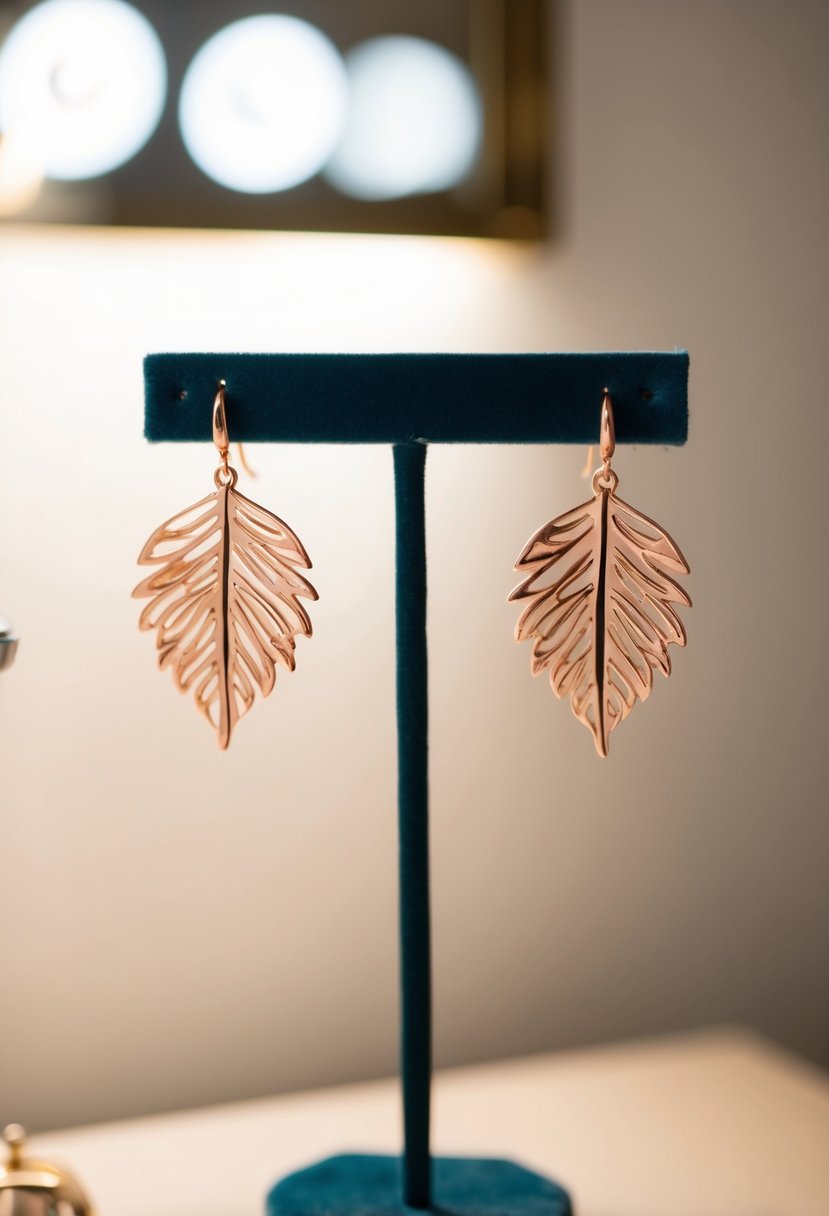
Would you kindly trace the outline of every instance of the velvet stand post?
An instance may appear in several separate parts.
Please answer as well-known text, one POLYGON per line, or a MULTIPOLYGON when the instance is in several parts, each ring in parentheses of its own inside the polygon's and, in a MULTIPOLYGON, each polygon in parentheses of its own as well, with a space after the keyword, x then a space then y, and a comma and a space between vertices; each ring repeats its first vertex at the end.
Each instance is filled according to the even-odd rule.
MULTIPOLYGON (((402 1216, 417 1210, 440 1216, 573 1216, 570 1198, 559 1185, 515 1163, 496 1159, 432 1158, 430 1151, 431 1028, 428 778, 428 715, 424 477, 428 443, 591 443, 597 440, 602 390, 607 386, 613 398, 618 442, 682 444, 687 436, 687 353, 493 355, 426 355, 154 354, 145 359, 145 436, 153 442, 210 440, 212 401, 220 379, 226 382, 228 422, 234 440, 291 443, 383 443, 393 446, 396 513, 396 596, 399 866, 401 970, 401 1061, 404 1125, 403 1156, 347 1154, 325 1159, 278 1182, 267 1198, 267 1216, 402 1216)), ((551 496, 550 515, 566 507, 551 496)))

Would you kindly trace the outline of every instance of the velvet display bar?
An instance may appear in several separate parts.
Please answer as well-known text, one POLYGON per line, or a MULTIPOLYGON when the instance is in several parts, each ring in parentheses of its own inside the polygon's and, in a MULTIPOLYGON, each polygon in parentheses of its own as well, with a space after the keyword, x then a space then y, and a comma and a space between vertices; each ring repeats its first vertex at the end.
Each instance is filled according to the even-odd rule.
POLYGON ((602 388, 611 389, 619 442, 681 444, 687 437, 687 352, 650 353, 485 355, 471 354, 152 354, 145 359, 146 412, 145 435, 151 441, 192 441, 210 438, 210 408, 218 380, 225 379, 235 441, 290 443, 405 443, 418 440, 434 443, 592 443, 597 437, 602 388))
POLYGON ((397 701, 401 994, 401 1058, 405 1140, 402 1158, 374 1155, 344 1155, 324 1160, 279 1182, 267 1198, 268 1216, 404 1216, 414 1208, 446 1216, 573 1216, 569 1195, 555 1183, 508 1161, 430 1157, 431 1011, 428 780, 428 709, 424 479, 428 443, 591 443, 597 441, 603 388, 612 392, 618 442, 681 444, 687 437, 687 352, 661 353, 486 355, 153 354, 145 359, 145 435, 151 442, 211 440, 212 405, 219 380, 225 381, 229 426, 234 440, 289 443, 385 443, 394 448, 396 520, 397 701))

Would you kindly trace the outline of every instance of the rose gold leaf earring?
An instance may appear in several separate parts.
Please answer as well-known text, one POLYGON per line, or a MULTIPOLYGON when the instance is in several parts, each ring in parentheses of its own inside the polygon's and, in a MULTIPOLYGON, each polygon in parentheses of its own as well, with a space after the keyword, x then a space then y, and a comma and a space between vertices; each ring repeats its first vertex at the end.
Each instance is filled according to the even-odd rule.
POLYGON ((238 474, 228 461, 229 446, 224 385, 221 381, 213 406, 213 439, 222 460, 214 475, 215 491, 167 521, 150 536, 138 559, 139 564, 156 568, 133 591, 134 598, 149 599, 140 617, 140 630, 156 630, 159 667, 171 669, 178 689, 193 692, 196 705, 216 729, 220 748, 226 749, 237 721, 252 707, 257 687, 264 698, 275 686, 277 662, 294 671, 296 636, 311 637, 312 623, 299 597, 317 601, 317 593, 299 571, 311 569, 311 562, 301 542, 284 522, 235 490, 238 474))
POLYGON ((529 540, 514 568, 523 578, 508 598, 525 603, 515 630, 516 641, 532 641, 532 675, 548 669, 553 690, 559 699, 569 695, 574 715, 591 730, 598 755, 607 757, 610 734, 635 706, 651 694, 654 669, 671 674, 669 644, 686 645, 686 632, 672 605, 692 606, 690 598, 671 576, 689 574, 689 566, 673 539, 657 524, 615 496, 619 478, 610 466, 616 445, 612 401, 605 388, 601 410, 600 445, 602 464, 592 478, 593 498, 544 526, 529 540))

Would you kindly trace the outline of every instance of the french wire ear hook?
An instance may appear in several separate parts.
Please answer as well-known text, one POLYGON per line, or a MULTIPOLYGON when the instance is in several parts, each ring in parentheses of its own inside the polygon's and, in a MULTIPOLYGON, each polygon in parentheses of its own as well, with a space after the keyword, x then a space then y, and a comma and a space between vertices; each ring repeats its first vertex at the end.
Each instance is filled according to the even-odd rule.
POLYGON ((615 424, 612 401, 608 388, 604 387, 601 411, 600 432, 600 450, 603 463, 606 473, 615 451, 615 424))
MULTIPOLYGON (((615 451, 615 426, 612 403, 608 388, 604 387, 603 392, 600 426, 600 448, 603 464, 607 466, 615 451)), ((581 472, 581 477, 585 480, 589 478, 593 472, 594 454, 594 444, 590 444, 588 448, 586 463, 581 472)))
POLYGON ((225 380, 219 380, 214 400, 212 421, 213 441, 219 453, 224 468, 227 469, 230 442, 227 424, 225 392, 226 384, 225 380))
POLYGON ((258 476, 250 465, 246 457, 246 454, 242 442, 237 442, 237 449, 240 465, 248 476, 254 479, 258 476))
MULTIPOLYGON (((213 440, 221 457, 224 469, 228 467, 230 443, 227 421, 226 400, 226 381, 222 379, 217 382, 217 392, 214 400, 213 413, 213 440)), ((238 441, 237 445, 240 465, 250 477, 255 478, 256 474, 248 462, 242 443, 238 441)))

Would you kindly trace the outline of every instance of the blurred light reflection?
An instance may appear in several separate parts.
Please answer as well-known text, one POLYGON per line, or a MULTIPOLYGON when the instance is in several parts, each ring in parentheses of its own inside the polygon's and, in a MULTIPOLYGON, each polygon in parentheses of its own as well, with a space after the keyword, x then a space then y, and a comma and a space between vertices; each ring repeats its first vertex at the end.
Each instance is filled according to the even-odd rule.
POLYGON ((232 190, 253 193, 268 193, 288 189, 317 174, 333 151, 345 122, 348 88, 343 60, 331 41, 314 26, 293 17, 264 15, 241 20, 219 31, 201 47, 193 59, 184 78, 179 107, 179 121, 183 140, 192 159, 207 176, 232 190))
POLYGON ((337 189, 356 198, 379 200, 450 189, 465 179, 474 164, 482 136, 482 109, 478 90, 469 68, 456 56, 434 42, 406 35, 375 38, 354 48, 346 57, 351 93, 348 123, 342 139, 324 174, 337 189))
POLYGON ((147 142, 159 122, 166 95, 166 65, 163 49, 150 23, 124 0, 46 0, 26 13, 11 31, 0 50, 0 130, 8 139, 25 139, 32 159, 39 163, 46 177, 62 180, 90 179, 112 170, 131 158, 147 142))
POLYGON ((38 199, 43 183, 43 172, 36 158, 32 155, 30 143, 21 132, 13 135, 0 136, 0 218, 8 218, 25 212, 38 199))

